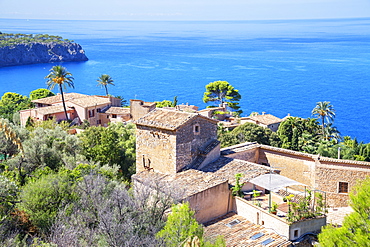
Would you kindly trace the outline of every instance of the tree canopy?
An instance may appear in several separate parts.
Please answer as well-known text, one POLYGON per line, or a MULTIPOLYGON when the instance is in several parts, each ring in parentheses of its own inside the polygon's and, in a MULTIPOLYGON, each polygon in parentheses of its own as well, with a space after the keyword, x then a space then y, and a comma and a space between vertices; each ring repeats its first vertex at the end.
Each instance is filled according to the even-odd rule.
POLYGON ((123 175, 128 178, 135 172, 135 132, 135 128, 133 124, 124 125, 123 123, 116 123, 118 124, 113 124, 108 127, 97 126, 99 127, 92 126, 86 129, 79 137, 82 142, 82 152, 88 160, 95 162, 99 162, 102 164, 107 164, 111 165, 116 164, 120 166, 123 175))
POLYGON ((107 74, 103 74, 97 79, 98 85, 96 86, 100 86, 104 88, 105 88, 106 93, 107 97, 109 95, 108 92, 108 87, 106 86, 111 85, 115 86, 114 85, 113 83, 114 81, 111 76, 110 76, 107 74))
POLYGON ((317 102, 316 106, 315 107, 312 111, 312 115, 317 116, 321 121, 322 131, 322 135, 325 139, 326 138, 328 137, 328 133, 325 132, 325 128, 328 124, 332 123, 335 117, 335 111, 333 107, 334 106, 330 104, 330 102, 325 101, 323 102, 317 102))
POLYGON ((40 99, 56 95, 51 91, 49 90, 44 88, 40 88, 30 92, 30 98, 31 102, 33 100, 40 99))
POLYGON ((66 120, 68 120, 67 110, 66 109, 63 91, 63 88, 66 89, 68 85, 68 87, 74 88, 73 78, 71 73, 66 70, 66 68, 58 65, 59 66, 54 66, 50 69, 50 73, 44 79, 48 79, 46 83, 49 89, 53 90, 55 86, 57 86, 58 85, 60 93, 61 93, 62 101, 64 109, 66 120))
POLYGON ((222 126, 219 127, 218 132, 218 138, 221 142, 221 147, 225 147, 242 143, 247 142, 258 142, 256 143, 280 147, 280 140, 277 134, 269 129, 265 128, 253 123, 246 123, 241 125, 230 131, 225 130, 222 126))
POLYGON ((354 211, 350 214, 345 217, 343 223, 341 227, 336 228, 331 225, 324 227, 319 237, 320 246, 326 247, 347 246, 369 246, 370 240, 370 204, 369 206, 370 196, 369 192, 370 190, 370 178, 367 179, 359 183, 350 194, 350 204, 354 211))
POLYGON ((13 120, 13 114, 21 110, 22 110, 30 108, 30 101, 28 97, 17 93, 7 92, 1 97, 0 104, 0 118, 5 118, 11 121, 13 120))
MULTIPOLYGON (((222 106, 225 103, 227 103, 227 106, 232 109, 236 111, 239 115, 242 113, 242 110, 238 110, 240 109, 239 102, 241 98, 241 95, 240 95, 238 90, 236 89, 226 81, 215 81, 206 85, 206 92, 204 92, 203 98, 203 102, 206 103, 212 102, 217 103, 222 106)), ((211 105, 214 106, 218 106, 216 105, 211 105)))

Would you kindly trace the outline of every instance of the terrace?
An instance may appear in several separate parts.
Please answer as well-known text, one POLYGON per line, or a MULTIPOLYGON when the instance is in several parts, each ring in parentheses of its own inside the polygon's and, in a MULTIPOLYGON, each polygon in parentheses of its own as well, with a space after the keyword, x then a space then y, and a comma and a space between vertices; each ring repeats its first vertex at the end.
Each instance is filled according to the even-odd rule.
POLYGON ((325 193, 318 191, 313 191, 307 190, 305 185, 277 174, 265 174, 251 180, 243 186, 240 195, 235 197, 235 211, 240 215, 254 223, 269 228, 275 229, 277 233, 291 240, 295 240, 305 234, 319 231, 323 225, 326 225, 326 216, 325 193), (304 190, 297 189, 304 187, 304 190), (249 188, 249 190, 244 189, 249 188))

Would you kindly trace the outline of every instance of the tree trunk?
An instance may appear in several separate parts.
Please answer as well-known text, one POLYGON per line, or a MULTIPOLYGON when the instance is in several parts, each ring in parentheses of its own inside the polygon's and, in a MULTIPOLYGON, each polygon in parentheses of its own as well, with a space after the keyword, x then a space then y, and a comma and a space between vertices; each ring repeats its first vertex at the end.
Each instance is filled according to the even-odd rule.
POLYGON ((59 84, 59 88, 61 93, 63 106, 65 114, 66 119, 68 122, 68 119, 69 121, 68 116, 65 104, 64 96, 62 86, 63 85, 59 84))
POLYGON ((106 95, 107 96, 108 96, 108 92, 107 85, 105 85, 106 95))

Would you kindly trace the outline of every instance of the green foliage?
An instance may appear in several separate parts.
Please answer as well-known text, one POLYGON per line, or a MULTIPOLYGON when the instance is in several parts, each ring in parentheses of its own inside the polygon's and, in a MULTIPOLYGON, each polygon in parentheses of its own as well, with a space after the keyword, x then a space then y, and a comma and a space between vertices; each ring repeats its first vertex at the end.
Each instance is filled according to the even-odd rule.
POLYGON ((0 118, 0 153, 5 160, 9 157, 11 157, 15 155, 20 152, 23 152, 23 148, 22 141, 27 137, 28 133, 28 132, 21 128, 12 124, 9 120, 0 118))
POLYGON ((7 33, 0 33, 0 47, 3 47, 8 46, 12 47, 19 44, 25 44, 30 46, 35 43, 57 43, 61 44, 68 43, 72 43, 73 41, 74 40, 63 39, 62 37, 58 36, 51 35, 45 34, 23 34, 17 33, 19 34, 7 33))
POLYGON ((55 86, 58 86, 62 99, 66 120, 68 120, 67 110, 66 109, 63 91, 63 87, 66 91, 67 86, 73 88, 74 88, 73 78, 71 73, 67 71, 65 67, 59 66, 54 66, 50 69, 50 73, 44 79, 48 79, 46 83, 49 89, 53 90, 55 86))
POLYGON ((221 147, 225 147, 242 143, 247 142, 257 142, 261 144, 269 145, 279 147, 280 145, 280 140, 277 134, 269 129, 257 125, 253 123, 246 123, 237 127, 231 131, 226 131, 221 127, 218 132, 218 138, 221 142, 221 147))
POLYGON ((325 101, 323 102, 317 102, 317 103, 315 107, 312 111, 312 115, 317 116, 318 119, 321 119, 321 125, 322 129, 321 134, 322 134, 322 138, 328 138, 328 134, 325 131, 325 127, 329 124, 333 122, 335 117, 335 111, 333 107, 334 106, 330 104, 330 102, 325 101))
POLYGON ((30 100, 33 100, 40 99, 56 95, 51 91, 49 90, 44 88, 40 88, 30 92, 30 97, 29 95, 30 100))
POLYGON ((190 209, 189 203, 185 203, 183 204, 173 205, 171 209, 172 209, 172 213, 168 217, 165 227, 157 233, 157 237, 163 239, 167 247, 177 247, 184 243, 187 238, 197 236, 201 241, 203 237, 203 230, 202 226, 198 224, 194 217, 195 212, 190 209))
POLYGON ((33 182, 30 182, 25 185, 20 195, 21 202, 19 207, 30 215, 31 222, 42 232, 48 232, 57 215, 59 208, 60 208, 74 200, 76 196, 72 193, 71 184, 67 177, 56 174, 49 174, 33 182))
POLYGON ((30 108, 30 101, 28 97, 15 93, 7 92, 1 97, 0 104, 0 118, 5 118, 12 122, 13 118, 13 114, 21 110, 27 109, 30 108))
POLYGON ((176 107, 178 103, 178 101, 177 96, 174 96, 172 103, 172 107, 176 107))
POLYGON ((291 149, 291 150, 307 152, 312 153, 316 153, 318 143, 320 139, 318 135, 319 129, 320 129, 316 119, 304 119, 296 117, 289 117, 284 121, 280 124, 277 133, 282 142, 282 148, 291 149))
POLYGON ((135 154, 136 150, 135 145, 135 126, 131 124, 124 125, 123 123, 119 123, 113 124, 106 128, 100 126, 96 127, 90 127, 80 134, 79 137, 82 142, 83 153, 89 161, 98 162, 102 164, 107 164, 111 166, 115 164, 119 165, 121 171, 125 177, 129 178, 135 171, 135 154))
POLYGON ((4 220, 4 219, 10 216, 10 213, 15 207, 18 202, 18 194, 19 190, 17 185, 12 181, 11 181, 7 178, 1 175, 0 176, 0 225, 4 220))
POLYGON ((236 174, 235 175, 235 185, 236 186, 232 187, 232 195, 235 196, 243 197, 243 195, 242 190, 241 190, 244 184, 245 183, 240 183, 240 180, 243 175, 244 174, 238 173, 236 174))
POLYGON ((240 115, 243 111, 238 109, 240 109, 239 103, 238 103, 241 98, 241 95, 240 95, 238 90, 236 89, 226 81, 216 81, 209 83, 206 87, 206 92, 204 92, 203 101, 204 103, 213 102, 220 104, 218 105, 223 105, 223 103, 227 103, 228 107, 234 110, 240 115))
POLYGON ((320 246, 326 247, 345 246, 369 246, 370 240, 370 205, 369 207, 370 195, 369 193, 370 189, 370 177, 358 184, 350 194, 351 206, 353 209, 355 211, 348 215, 344 219, 342 227, 336 228, 331 225, 324 227, 318 237, 319 238, 320 246))
POLYGON ((24 151, 22 156, 19 155, 8 161, 9 169, 18 173, 17 177, 20 184, 23 185, 29 176, 31 176, 32 172, 41 167, 48 167, 55 171, 56 171, 63 166, 74 166, 78 160, 84 159, 80 154, 81 150, 79 139, 75 136, 69 135, 59 127, 54 128, 56 129, 48 129, 38 128, 33 131, 28 139, 22 142, 24 151))
POLYGON ((296 198, 295 196, 291 194, 288 196, 286 198, 289 207, 287 217, 287 222, 292 222, 299 221, 305 219, 313 218, 321 216, 326 213, 326 204, 322 194, 318 192, 313 194, 311 190, 306 190, 304 197, 300 197, 296 198), (314 194, 315 198, 312 198, 314 194))
POLYGON ((160 102, 158 101, 154 102, 156 103, 156 107, 159 108, 168 107, 172 107, 173 104, 174 103, 168 100, 164 100, 160 102))
POLYGON ((102 86, 100 87, 105 88, 106 94, 108 97, 109 93, 108 95, 108 90, 107 86, 109 85, 113 85, 114 87, 114 81, 111 76, 110 76, 106 74, 102 74, 97 80, 98 84, 97 86, 102 86))

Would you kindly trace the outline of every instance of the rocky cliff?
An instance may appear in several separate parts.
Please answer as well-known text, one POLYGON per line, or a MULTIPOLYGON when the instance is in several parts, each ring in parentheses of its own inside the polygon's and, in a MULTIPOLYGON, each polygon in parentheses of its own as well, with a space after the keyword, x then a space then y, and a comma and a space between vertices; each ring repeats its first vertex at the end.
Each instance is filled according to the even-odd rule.
POLYGON ((84 51, 80 45, 76 43, 68 42, 59 43, 55 42, 49 43, 39 43, 19 44, 10 46, 0 47, 0 67, 7 66, 22 65, 40 63, 62 62, 81 61, 87 61, 88 59, 86 56, 84 51))

